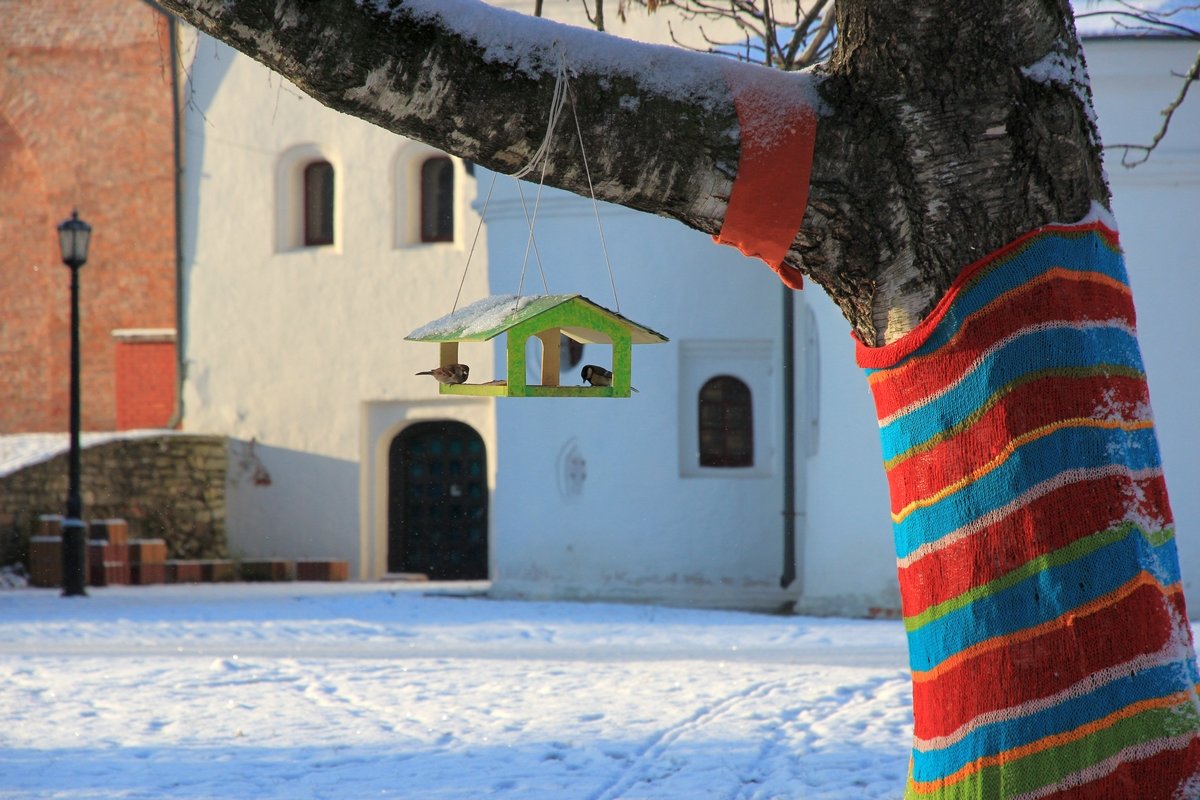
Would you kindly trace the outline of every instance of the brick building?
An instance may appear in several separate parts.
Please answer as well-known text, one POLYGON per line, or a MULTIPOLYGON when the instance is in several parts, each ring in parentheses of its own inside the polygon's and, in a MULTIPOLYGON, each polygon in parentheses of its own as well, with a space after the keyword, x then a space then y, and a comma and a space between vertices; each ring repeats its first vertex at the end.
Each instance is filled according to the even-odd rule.
POLYGON ((55 227, 75 209, 94 227, 89 259, 80 274, 82 428, 96 430, 166 425, 174 411, 177 254, 175 76, 172 25, 167 16, 141 0, 73 0, 49 3, 0 2, 0 162, 0 402, 0 433, 66 430, 68 424, 70 286, 68 269, 61 264, 55 227), (114 337, 114 330, 157 330, 156 337, 114 337), (163 356, 163 335, 170 352, 163 356))

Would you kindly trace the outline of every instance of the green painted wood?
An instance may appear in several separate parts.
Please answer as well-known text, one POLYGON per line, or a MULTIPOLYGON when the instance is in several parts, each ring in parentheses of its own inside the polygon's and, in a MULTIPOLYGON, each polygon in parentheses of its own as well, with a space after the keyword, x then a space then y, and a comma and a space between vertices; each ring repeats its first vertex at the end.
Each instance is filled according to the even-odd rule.
POLYGON ((512 387, 503 385, 461 384, 459 385, 439 385, 440 394, 464 396, 505 397, 539 397, 608 398, 629 398, 632 393, 628 390, 622 392, 616 387, 568 386, 551 386, 529 385, 523 386, 521 394, 512 393, 512 387))
MULTIPOLYGON (((505 354, 508 379, 507 385, 464 384, 439 386, 440 394, 504 397, 631 397, 632 344, 668 342, 666 337, 592 302, 581 295, 544 295, 531 297, 525 306, 504 315, 502 305, 509 302, 506 296, 487 298, 457 313, 433 322, 408 336, 407 340, 439 343, 443 359, 456 354, 458 341, 487 341, 503 332, 507 334, 505 354), (609 387, 526 385, 526 346, 529 338, 559 331, 584 343, 606 343, 612 346, 613 385, 609 387), (489 324, 481 326, 479 320, 486 320, 489 324)), ((553 348, 544 348, 544 352, 552 352, 553 348)))

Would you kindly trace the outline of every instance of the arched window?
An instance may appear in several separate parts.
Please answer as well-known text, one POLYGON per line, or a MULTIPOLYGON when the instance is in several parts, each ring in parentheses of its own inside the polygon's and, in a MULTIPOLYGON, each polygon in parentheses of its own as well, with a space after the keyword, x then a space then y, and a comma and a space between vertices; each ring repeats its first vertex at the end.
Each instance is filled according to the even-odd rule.
POLYGON ((304 242, 305 246, 328 245, 334 244, 334 170, 331 164, 325 161, 317 161, 307 165, 304 169, 304 242))
POLYGON ((450 157, 438 156, 424 160, 421 169, 420 199, 421 207, 421 242, 448 242, 454 239, 454 167, 450 157))
POLYGON ((701 388, 698 396, 699 454, 700 467, 751 467, 754 462, 754 436, 751 391, 745 383, 734 377, 723 375, 710 378, 701 388))

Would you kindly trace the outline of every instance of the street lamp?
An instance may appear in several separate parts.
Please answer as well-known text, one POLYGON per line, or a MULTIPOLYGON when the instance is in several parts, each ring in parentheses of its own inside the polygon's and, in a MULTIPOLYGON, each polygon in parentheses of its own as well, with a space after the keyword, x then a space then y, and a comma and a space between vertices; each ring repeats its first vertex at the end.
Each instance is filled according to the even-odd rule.
POLYGON ((82 518, 82 499, 80 487, 80 355, 79 332, 79 269, 86 263, 92 226, 79 219, 77 211, 73 211, 71 218, 58 225, 62 261, 71 269, 71 347, 69 479, 66 512, 62 525, 62 572, 63 596, 86 596, 86 531, 82 518))

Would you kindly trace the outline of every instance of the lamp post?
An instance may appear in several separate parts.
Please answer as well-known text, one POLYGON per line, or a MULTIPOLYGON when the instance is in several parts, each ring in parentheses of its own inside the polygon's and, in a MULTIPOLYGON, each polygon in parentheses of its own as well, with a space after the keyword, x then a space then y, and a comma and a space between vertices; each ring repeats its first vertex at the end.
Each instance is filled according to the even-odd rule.
POLYGON ((82 499, 80 487, 80 354, 79 331, 79 270, 86 263, 92 226, 79 219, 77 211, 73 211, 71 218, 58 225, 62 262, 71 269, 71 350, 69 479, 65 518, 62 524, 62 596, 86 596, 86 534, 82 516, 82 499))

